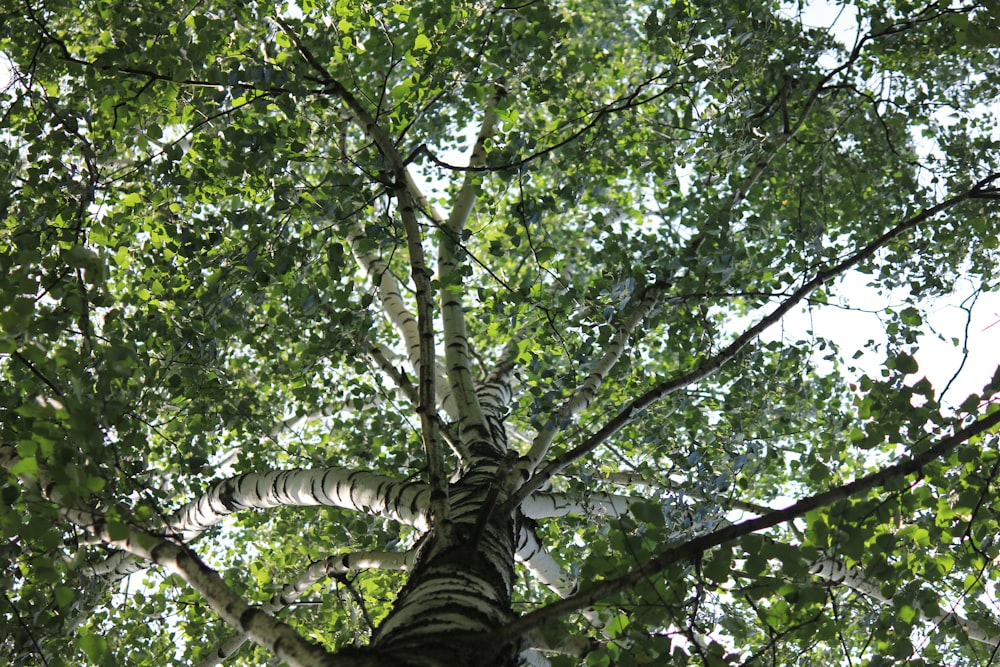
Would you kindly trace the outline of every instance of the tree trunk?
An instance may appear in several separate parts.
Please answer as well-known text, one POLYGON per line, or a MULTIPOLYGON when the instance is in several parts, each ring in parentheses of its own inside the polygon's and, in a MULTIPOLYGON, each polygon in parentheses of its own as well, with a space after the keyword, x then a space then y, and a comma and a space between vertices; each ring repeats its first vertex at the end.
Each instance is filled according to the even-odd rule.
POLYGON ((503 468, 496 460, 482 459, 460 480, 451 486, 452 524, 446 527, 435 527, 425 538, 416 564, 392 611, 378 627, 369 647, 357 650, 355 657, 363 664, 408 667, 507 667, 518 663, 519 648, 513 644, 498 646, 484 643, 481 636, 512 620, 511 595, 514 578, 515 537, 522 518, 519 511, 514 516, 500 510, 506 495, 501 491, 503 468))

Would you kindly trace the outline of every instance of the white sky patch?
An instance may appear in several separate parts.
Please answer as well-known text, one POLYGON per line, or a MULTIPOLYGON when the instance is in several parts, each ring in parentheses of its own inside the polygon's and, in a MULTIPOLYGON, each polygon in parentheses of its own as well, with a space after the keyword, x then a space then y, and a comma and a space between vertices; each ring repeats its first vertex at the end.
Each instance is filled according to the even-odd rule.
POLYGON ((0 91, 5 91, 13 82, 13 73, 10 58, 4 53, 0 51, 0 91))
MULTIPOLYGON (((959 280, 954 294, 917 304, 924 317, 924 334, 918 338, 915 357, 919 366, 918 372, 909 379, 915 381, 926 376, 938 394, 948 387, 942 403, 956 407, 970 394, 978 394, 991 379, 1000 361, 1000 292, 984 292, 976 295, 972 280, 959 280)), ((831 305, 812 305, 786 315, 781 323, 762 335, 763 340, 805 340, 814 335, 829 339, 837 345, 845 364, 857 368, 856 377, 867 374, 878 380, 886 355, 887 336, 885 326, 889 319, 885 312, 887 308, 898 310, 906 306, 903 293, 885 295, 870 286, 866 275, 854 272, 849 274, 831 289, 831 305)), ((817 358, 821 371, 829 369, 829 363, 817 358)))
MULTIPOLYGON (((860 30, 857 7, 850 5, 839 5, 828 0, 816 0, 799 7, 799 3, 787 3, 778 13, 784 16, 798 20, 803 28, 817 28, 824 29, 849 50, 853 47, 860 30)), ((834 61, 819 63, 824 66, 837 66, 840 62, 834 61)))

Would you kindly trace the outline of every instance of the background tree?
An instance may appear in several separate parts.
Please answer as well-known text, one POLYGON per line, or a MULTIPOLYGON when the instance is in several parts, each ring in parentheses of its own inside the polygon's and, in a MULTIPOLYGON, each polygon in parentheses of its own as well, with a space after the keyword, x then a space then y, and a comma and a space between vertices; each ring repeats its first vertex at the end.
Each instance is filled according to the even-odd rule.
POLYGON ((263 664, 272 655, 291 665, 846 664, 916 663, 991 664, 1000 650, 993 564, 1000 553, 995 496, 999 378, 970 398, 944 405, 913 357, 930 298, 949 294, 959 277, 984 290, 996 287, 1000 186, 997 98, 1000 25, 996 3, 859 2, 840 8, 847 38, 805 24, 795 6, 769 2, 314 2, 7 0, 0 14, 0 47, 12 67, 2 106, 0 218, 0 427, 3 626, 0 655, 5 663, 55 665, 263 664), (849 270, 903 303, 883 312, 882 371, 855 370, 821 330, 799 337, 772 333, 787 313, 830 303, 849 270))

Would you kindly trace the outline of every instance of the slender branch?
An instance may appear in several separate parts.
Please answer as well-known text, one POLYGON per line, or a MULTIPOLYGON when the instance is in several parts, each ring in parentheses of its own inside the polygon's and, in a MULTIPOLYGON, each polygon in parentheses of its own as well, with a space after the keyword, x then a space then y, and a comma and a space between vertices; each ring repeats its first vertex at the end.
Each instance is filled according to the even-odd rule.
MULTIPOLYGON (((269 432, 269 436, 273 438, 278 436, 284 431, 288 429, 297 429, 308 423, 316 421, 329 416, 340 410, 344 409, 343 405, 329 404, 317 410, 304 414, 292 416, 276 423, 269 432)), ((227 461, 243 447, 241 446, 237 449, 235 449, 220 462, 220 466, 227 461)))
POLYGON ((38 378, 50 388, 58 396, 62 397, 63 395, 62 391, 39 370, 32 362, 19 352, 15 350, 11 353, 12 357, 19 361, 28 368, 30 372, 38 378))
POLYGON ((599 492, 589 493, 581 500, 565 493, 535 493, 521 503, 521 509, 525 516, 532 519, 558 518, 568 515, 589 516, 596 515, 619 516, 627 512, 630 504, 645 499, 640 496, 629 496, 599 492))
POLYGON ((365 234, 358 224, 348 233, 347 240, 356 262, 376 287, 384 315, 397 331, 405 349, 412 369, 416 370, 419 366, 420 354, 420 339, 417 320, 410 312, 403 301, 398 282, 385 261, 377 256, 373 251, 364 247, 365 234))
POLYGON ((399 390, 413 405, 417 405, 419 398, 416 389, 412 384, 405 371, 397 368, 390 359, 388 351, 380 345, 369 343, 365 348, 368 356, 373 360, 380 370, 390 377, 399 390))
MULTIPOLYGON (((809 573, 831 584, 844 585, 862 594, 884 603, 892 602, 892 598, 883 594, 880 587, 866 578, 864 574, 855 568, 849 567, 839 560, 825 554, 811 564, 809 573)), ((1000 636, 990 634, 975 622, 955 613, 938 610, 928 613, 919 597, 915 602, 915 606, 920 615, 937 625, 959 627, 970 639, 995 647, 1000 647, 1000 636)))
POLYGON ((480 172, 517 170, 533 162, 550 155, 580 139, 590 132, 595 131, 603 121, 617 113, 639 108, 664 96, 673 90, 685 88, 694 84, 694 80, 677 80, 672 68, 667 71, 656 73, 609 102, 565 122, 559 129, 564 129, 575 123, 584 123, 556 142, 524 157, 499 165, 468 166, 464 167, 443 161, 432 153, 423 144, 415 153, 413 159, 420 154, 426 155, 430 161, 439 167, 452 171, 463 171, 480 172), (643 96, 645 90, 656 85, 661 85, 660 89, 643 96), (670 80, 670 84, 662 84, 666 80, 670 80))
MULTIPOLYGON (((42 649, 31 627, 26 624, 13 601, 11 601, 5 589, 0 594, 9 607, 15 619, 24 632, 28 637, 39 659, 44 667, 49 667, 49 661, 47 655, 42 649)), ((8 642, 11 638, 12 632, 8 629, 8 642)))
POLYGON ((90 526, 91 531, 107 544, 154 563, 179 577, 198 591, 209 606, 227 623, 246 635, 256 643, 274 652, 276 656, 293 667, 311 667, 342 664, 321 647, 306 640, 294 629, 259 609, 250 605, 237 594, 189 548, 130 527, 126 538, 118 539, 112 537, 103 521, 90 526))
MULTIPOLYGON (((710 498, 703 494, 675 482, 668 477, 663 480, 654 480, 635 472, 610 472, 606 473, 598 471, 593 476, 597 479, 621 486, 642 486, 659 489, 674 494, 682 493, 689 497, 703 501, 720 502, 717 498, 710 498)), ((720 503, 724 508, 754 513, 760 515, 773 511, 774 508, 749 501, 732 498, 726 498, 720 503)), ((523 503, 522 508, 533 501, 538 494, 534 494, 523 503)), ((615 496, 611 498, 630 498, 630 496, 615 496)))
POLYGON ((322 79, 327 92, 340 99, 347 108, 355 123, 374 143, 391 168, 392 176, 391 190, 396 198, 398 209, 406 236, 409 262, 415 290, 419 344, 418 388, 419 402, 417 410, 420 417, 423 443, 431 492, 431 514, 436 523, 445 527, 450 524, 450 512, 448 500, 448 480, 445 474, 443 453, 438 435, 438 421, 436 416, 435 389, 436 381, 435 352, 430 274, 425 261, 420 228, 416 217, 417 203, 412 192, 413 185, 404 161, 390 137, 353 94, 329 73, 302 42, 295 31, 282 18, 275 19, 295 45, 298 52, 322 79))
POLYGON ((783 509, 719 529, 665 550, 642 565, 618 577, 595 583, 578 593, 523 616, 494 633, 491 638, 506 641, 516 638, 549 619, 558 617, 616 595, 632 588, 644 580, 665 570, 675 564, 693 559, 712 548, 739 538, 803 516, 809 512, 884 486, 891 482, 915 474, 919 476, 923 467, 943 457, 960 445, 979 435, 992 431, 1000 422, 1000 409, 958 431, 922 452, 893 465, 849 483, 803 499, 783 509))
MULTIPOLYGON (((287 584, 267 602, 259 607, 264 613, 275 615, 293 602, 303 593, 319 581, 332 577, 340 577, 350 572, 371 569, 406 571, 411 569, 417 553, 416 548, 403 553, 377 552, 354 552, 330 557, 324 560, 312 562, 294 582, 287 584)), ((238 633, 224 640, 211 649, 208 656, 200 661, 196 667, 213 667, 235 654, 249 638, 245 633, 238 633)))
MULTIPOLYGON (((440 293, 444 340, 445 360, 451 392, 457 403, 462 428, 483 427, 484 419, 476 394, 462 300, 462 284, 459 249, 465 226, 475 204, 478 176, 470 172, 465 177, 448 220, 438 228, 438 276, 444 286, 440 293)), ((486 156, 485 142, 494 134, 498 119, 495 109, 490 106, 486 110, 470 159, 470 165, 484 164, 486 156)))
POLYGON ((620 324, 601 358, 595 363, 586 379, 565 401, 554 418, 549 420, 538 432, 527 455, 529 463, 528 474, 533 474, 537 466, 547 454, 557 433, 575 417, 578 413, 587 408, 596 397, 599 387, 627 348, 628 341, 634 330, 654 310, 665 285, 655 284, 646 291, 638 305, 624 322, 620 324))
MULTIPOLYGON (((853 56, 848 62, 829 73, 815 86, 799 116, 797 122, 788 131, 781 134, 765 154, 759 157, 753 168, 733 194, 729 206, 730 210, 745 198, 749 191, 765 172, 772 161, 800 130, 804 125, 827 82, 851 63, 858 56, 853 56)), ((784 93, 791 82, 785 82, 783 91, 784 93)))
MULTIPOLYGON (((844 62, 829 71, 814 86, 802 109, 794 126, 787 128, 770 147, 766 153, 759 158, 748 175, 734 192, 729 204, 730 210, 745 197, 749 191, 765 172, 768 166, 780 152, 797 134, 804 125, 821 94, 826 90, 830 81, 851 68, 860 56, 866 44, 879 38, 902 32, 930 19, 918 16, 904 21, 894 23, 877 33, 868 33, 859 39, 844 62)), ((791 81, 786 81, 776 100, 778 104, 786 105, 791 81)), ((936 18, 953 10, 947 10, 930 18, 936 18)))
MULTIPOLYGON (((416 390, 405 373, 393 365, 384 349, 380 346, 369 343, 367 347, 368 356, 377 364, 380 369, 388 375, 413 406, 417 406, 420 401, 416 390)), ((439 433, 460 461, 467 461, 471 456, 465 444, 453 434, 447 424, 439 422, 439 433)), ((455 406, 453 401, 442 402, 439 393, 438 399, 439 403, 449 414, 453 411, 447 408, 455 406)), ((437 386, 442 386, 439 382, 437 386)))
POLYGON ((600 429, 580 445, 556 457, 530 479, 509 499, 512 507, 545 484, 552 476, 595 449, 631 422, 650 406, 668 395, 705 379, 736 357, 748 344, 773 325, 817 288, 874 256, 881 249, 900 236, 940 213, 977 196, 991 183, 1000 179, 1000 171, 983 179, 969 189, 921 212, 901 222, 849 257, 816 273, 814 277, 806 282, 770 313, 715 355, 701 362, 691 371, 660 383, 632 401, 600 429))

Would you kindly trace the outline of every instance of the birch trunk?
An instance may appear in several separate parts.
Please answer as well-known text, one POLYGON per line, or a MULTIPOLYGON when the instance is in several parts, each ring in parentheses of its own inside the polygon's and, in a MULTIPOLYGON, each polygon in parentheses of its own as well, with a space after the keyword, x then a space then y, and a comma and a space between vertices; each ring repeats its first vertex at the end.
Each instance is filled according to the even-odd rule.
POLYGON ((514 514, 499 511, 506 496, 502 488, 503 466, 500 460, 483 459, 451 487, 452 525, 448 532, 433 527, 423 541, 417 561, 406 585, 400 593, 391 612, 378 627, 369 647, 339 651, 338 656, 366 665, 395 665, 401 667, 506 667, 518 664, 519 647, 516 642, 502 644, 483 642, 483 636, 512 620, 511 597, 514 579, 515 538, 522 519, 519 511, 514 514))

